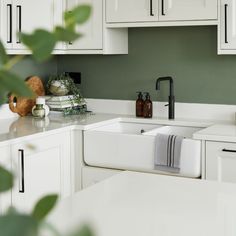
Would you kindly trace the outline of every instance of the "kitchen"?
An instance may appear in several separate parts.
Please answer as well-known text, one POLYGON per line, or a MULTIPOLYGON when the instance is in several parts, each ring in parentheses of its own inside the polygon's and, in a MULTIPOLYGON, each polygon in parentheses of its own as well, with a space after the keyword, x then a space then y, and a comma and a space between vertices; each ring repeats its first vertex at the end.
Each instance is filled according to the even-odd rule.
MULTIPOLYGON (((235 136, 234 67, 235 41, 233 31, 234 1, 194 1, 181 1, 180 5, 174 1, 140 1, 133 15, 126 11, 136 5, 133 1, 100 1, 104 5, 88 1, 96 9, 100 9, 91 21, 98 27, 87 28, 97 31, 91 33, 86 41, 86 31, 84 38, 68 45, 57 45, 54 58, 47 63, 39 64, 28 57, 14 67, 14 71, 22 76, 37 75, 46 79, 48 75, 67 71, 81 72, 81 90, 89 108, 95 114, 63 117, 49 114, 49 123, 45 120, 39 122, 31 117, 18 118, 14 116, 10 130, 6 125, 6 119, 1 119, 1 125, 8 131, 0 135, 4 166, 10 166, 9 157, 14 161, 20 157, 19 150, 25 150, 25 159, 29 158, 29 162, 25 162, 25 193, 19 192, 18 186, 8 196, 4 197, 4 208, 11 205, 23 210, 32 207, 38 196, 46 195, 50 189, 60 193, 61 198, 66 198, 79 190, 111 176, 115 177, 106 180, 78 193, 78 201, 86 191, 93 195, 99 194, 106 185, 113 185, 117 180, 117 188, 127 180, 148 183, 149 179, 158 186, 167 181, 174 193, 184 194, 171 186, 178 181, 184 185, 185 178, 173 177, 173 182, 159 174, 142 174, 122 172, 124 170, 143 172, 142 170, 129 167, 110 164, 86 164, 85 133, 115 123, 139 124, 141 129, 144 124, 202 128, 192 134, 192 138, 201 141, 201 179, 217 180, 217 184, 197 179, 211 191, 223 188, 233 192, 233 185, 224 184, 219 182, 235 182, 234 165, 235 136), (153 119, 135 118, 135 109, 136 91, 149 92, 153 101, 153 119), (158 77, 170 75, 174 78, 175 108, 175 120, 168 120, 168 109, 165 105, 169 94, 168 83, 163 83, 160 91, 156 91, 155 84, 158 77), (41 170, 36 166, 48 162, 43 181, 39 177, 41 170), (44 157, 37 163, 30 161, 30 157, 38 157, 42 155, 44 157), (55 173, 46 187, 47 176, 51 176, 53 165, 55 173), (27 146, 29 142, 38 147, 35 152, 27 146), (32 196, 27 190, 26 185, 31 187, 36 196, 32 196), (122 4, 117 8, 121 11, 114 12, 114 2, 122 4), (53 154, 57 159, 47 161, 53 154), (99 16, 104 24, 98 25, 99 16), (63 163, 63 172, 58 163, 63 163), (65 157, 69 155, 71 160, 65 157)), ((28 53, 27 50, 12 45, 7 50, 9 54, 28 53)), ((230 228, 219 235, 234 235, 235 230, 230 223, 234 216, 232 211, 228 225, 223 226, 230 228)), ((140 135, 132 135, 122 131, 117 134, 120 138, 139 139, 140 135)), ((138 235, 157 235, 158 231, 144 231, 140 223, 138 235)), ((158 226, 166 228, 158 232, 170 236, 172 232, 168 230, 164 219, 158 226)), ((134 230, 134 221, 126 228, 129 234, 137 234, 134 230)), ((106 222, 100 222, 101 226, 98 230, 98 234, 108 235, 103 226, 106 222)), ((205 194, 200 186, 196 201, 192 195, 191 200, 195 202, 205 194)), ((209 235, 217 229, 208 228, 202 235, 209 235)), ((176 235, 189 235, 190 230, 185 232, 178 229, 176 235)), ((158 198, 152 202, 157 208, 160 204, 158 198)), ((138 185, 132 194, 141 194, 138 185)), ((189 183, 198 185, 194 179, 186 179, 189 183)), ((167 214, 167 218, 172 222, 177 219, 167 214)), ((119 196, 129 193, 121 188, 119 196)), ((12 117, 5 104, 2 108, 12 117)), ((114 132, 102 131, 105 136, 114 132)), ((228 200, 228 204, 234 209, 232 201, 228 200)), ((116 193, 107 187, 109 194, 116 193)), ((211 225, 214 221, 209 218, 207 222, 211 225)), ((191 235, 201 235, 199 231, 197 231, 191 235)), ((125 195, 123 202, 131 197, 125 195)), ((118 218, 110 224, 119 223, 118 218)), ((151 187, 148 191, 155 196, 151 187)), ((199 215, 195 220, 202 222, 199 215)), ((175 217, 185 217, 181 213, 175 217)), ((111 213, 112 206, 106 211, 111 213)), ((22 27, 24 27, 24 18, 22 18, 22 27)), ((111 235, 118 235, 118 230, 111 235)), ((163 199, 166 194, 163 188, 163 199)), ((205 227, 199 223, 197 227, 205 227)), ((14 163, 11 168, 17 168, 14 163)), ((126 209, 125 204, 120 209, 126 209)), ((46 24, 39 27, 46 28, 46 24)), ((84 215, 90 214, 85 211, 84 215)), ((154 171, 143 171, 151 173, 154 171)))

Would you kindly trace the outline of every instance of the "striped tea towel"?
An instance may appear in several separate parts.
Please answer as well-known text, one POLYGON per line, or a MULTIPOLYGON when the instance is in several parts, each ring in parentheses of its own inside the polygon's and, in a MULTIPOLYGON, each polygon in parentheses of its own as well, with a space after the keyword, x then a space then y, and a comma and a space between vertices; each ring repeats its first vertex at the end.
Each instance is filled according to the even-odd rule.
POLYGON ((180 157, 182 141, 185 138, 181 136, 162 134, 157 134, 156 137, 156 144, 155 157, 154 162, 156 167, 161 166, 159 167, 164 167, 176 169, 178 172, 180 169, 180 157))

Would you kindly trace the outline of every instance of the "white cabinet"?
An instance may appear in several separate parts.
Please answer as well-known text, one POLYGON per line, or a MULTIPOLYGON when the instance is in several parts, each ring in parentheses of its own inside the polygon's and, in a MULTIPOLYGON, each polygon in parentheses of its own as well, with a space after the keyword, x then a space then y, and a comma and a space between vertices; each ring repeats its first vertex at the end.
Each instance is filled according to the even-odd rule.
MULTIPOLYGON (((11 171, 11 163, 10 150, 10 146, 8 145, 3 145, 5 146, 0 146, 0 165, 6 169, 10 171, 11 171)), ((6 211, 11 205, 11 191, 6 191, 8 192, 1 193, 0 196, 0 215, 6 212, 6 211)))
POLYGON ((120 170, 116 170, 100 168, 92 167, 83 167, 82 170, 82 188, 86 188, 95 184, 112 176, 121 172, 120 170))
POLYGON ((206 142, 206 179, 211 180, 216 180, 226 182, 232 182, 236 183, 236 143, 213 142, 212 142, 206 142))
POLYGON ((103 44, 102 43, 103 32, 102 34, 103 26, 103 7, 102 0, 68 0, 67 5, 68 3, 67 9, 69 10, 78 5, 85 4, 92 6, 92 12, 91 16, 87 22, 85 24, 79 25, 77 27, 78 32, 83 34, 84 35, 77 40, 77 41, 68 43, 67 48, 68 50, 72 50, 77 49, 75 50, 84 49, 90 50, 95 49, 102 49, 103 44))
POLYGON ((117 22, 138 22, 153 21, 157 21, 158 19, 158 0, 138 0, 140 1, 134 0, 106 0, 106 20, 108 23, 117 22))
POLYGON ((59 194, 60 198, 63 198, 70 195, 71 193, 70 146, 70 131, 52 135, 46 135, 39 138, 30 138, 22 142, 12 145, 12 168, 16 178, 15 185, 12 194, 12 205, 18 209, 25 211, 31 210, 38 199, 45 195, 52 193, 59 194))
POLYGON ((162 21, 179 21, 184 20, 182 21, 195 20, 212 20, 217 19, 217 0, 159 0, 159 20, 162 21))
MULTIPOLYGON (((217 7, 218 5, 217 0, 139 0, 141 1, 133 0, 106 0, 106 23, 121 23, 154 22, 158 23, 168 21, 200 21, 217 20, 217 7)), ((147 24, 143 26, 149 26, 147 24)), ((152 23, 150 26, 154 26, 152 23)))
MULTIPOLYGON (((39 0, 41 1, 35 0, 3 0, 1 3, 1 9, 2 13, 1 20, 1 37, 7 49, 26 49, 22 44, 18 34, 19 32, 30 33, 36 29, 41 28, 50 30, 53 29, 56 19, 54 18, 54 2, 58 0, 39 0)), ((57 17, 59 15, 55 15, 57 17)))
POLYGON ((218 48, 219 54, 236 54, 236 26, 235 22, 236 14, 236 0, 221 0, 220 3, 220 21, 218 29, 218 37, 219 41, 218 48))

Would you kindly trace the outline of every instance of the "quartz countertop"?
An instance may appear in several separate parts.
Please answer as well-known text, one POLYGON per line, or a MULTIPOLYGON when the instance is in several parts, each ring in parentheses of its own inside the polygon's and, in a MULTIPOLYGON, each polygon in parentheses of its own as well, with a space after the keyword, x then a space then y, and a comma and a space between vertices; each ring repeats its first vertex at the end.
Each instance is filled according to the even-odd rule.
POLYGON ((236 142, 236 125, 222 124, 216 124, 201 130, 195 133, 194 133, 193 137, 196 139, 205 140, 215 141, 230 142, 236 142))
POLYGON ((40 134, 46 132, 57 132, 63 129, 73 129, 86 130, 94 128, 102 125, 109 124, 109 122, 121 121, 134 122, 139 122, 157 124, 169 125, 192 126, 205 128, 215 123, 213 121, 181 119, 169 120, 167 118, 153 117, 152 119, 136 118, 135 116, 114 114, 97 114, 89 113, 84 115, 77 115, 65 116, 57 114, 52 114, 44 119, 38 119, 31 116, 21 117, 17 118, 3 119, 0 120, 0 144, 13 140, 27 136, 32 135, 40 134))
POLYGON ((220 140, 226 138, 225 142, 226 141, 236 141, 236 126, 224 121, 201 120, 195 119, 185 119, 181 118, 170 120, 166 118, 158 117, 154 117, 150 119, 140 118, 134 117, 136 116, 126 115, 98 113, 87 113, 89 114, 79 115, 64 116, 60 114, 51 114, 44 119, 38 119, 31 116, 23 117, 15 117, 8 119, 0 119, 0 145, 13 140, 32 135, 41 134, 45 132, 59 132, 63 129, 66 130, 71 129, 86 130, 94 128, 111 123, 116 121, 148 123, 166 125, 189 126, 202 128, 202 130, 194 134, 194 138, 206 140, 207 138, 211 138, 211 140, 220 140))
POLYGON ((84 223, 88 223, 94 230, 94 236, 154 236, 214 236, 225 236, 236 235, 236 227, 235 223, 236 217, 236 185, 216 182, 204 181, 143 173, 128 172, 123 172, 84 190, 77 193, 73 196, 61 201, 49 217, 49 221, 62 233, 68 232, 84 223))

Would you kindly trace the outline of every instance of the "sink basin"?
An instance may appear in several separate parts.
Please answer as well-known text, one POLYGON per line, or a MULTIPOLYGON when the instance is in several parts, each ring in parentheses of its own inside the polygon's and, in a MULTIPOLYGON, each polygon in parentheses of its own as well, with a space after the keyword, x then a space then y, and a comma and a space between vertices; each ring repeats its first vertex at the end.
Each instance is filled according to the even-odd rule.
POLYGON ((162 127, 162 125, 150 124, 143 123, 127 122, 126 122, 119 121, 114 123, 93 129, 95 131, 99 131, 110 132, 126 134, 134 134, 138 135, 143 134, 143 133, 154 129, 160 127, 162 127))
POLYGON ((84 132, 84 159, 85 163, 91 166, 95 166, 108 168, 139 171, 148 172, 164 172, 156 170, 154 165, 155 147, 155 136, 159 133, 177 135, 187 137, 183 140, 181 149, 180 172, 176 175, 191 177, 195 178, 201 176, 201 142, 198 140, 193 140, 192 137, 193 133, 200 130, 202 128, 192 127, 167 126, 152 124, 125 122, 114 122, 114 123, 93 129, 84 132))

